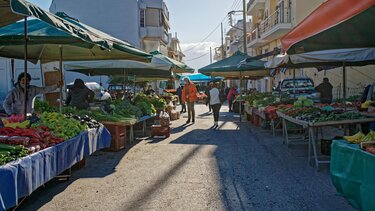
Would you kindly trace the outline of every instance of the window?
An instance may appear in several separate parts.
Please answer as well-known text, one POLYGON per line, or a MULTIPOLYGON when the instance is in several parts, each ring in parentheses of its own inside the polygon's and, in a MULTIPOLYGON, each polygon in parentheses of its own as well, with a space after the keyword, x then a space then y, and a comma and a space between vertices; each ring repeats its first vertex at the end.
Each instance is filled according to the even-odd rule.
POLYGON ((140 12, 140 27, 145 27, 145 13, 144 9, 141 9, 140 12))
POLYGON ((161 13, 160 9, 154 8, 147 8, 146 11, 145 16, 145 20, 146 26, 159 27, 161 26, 161 13))

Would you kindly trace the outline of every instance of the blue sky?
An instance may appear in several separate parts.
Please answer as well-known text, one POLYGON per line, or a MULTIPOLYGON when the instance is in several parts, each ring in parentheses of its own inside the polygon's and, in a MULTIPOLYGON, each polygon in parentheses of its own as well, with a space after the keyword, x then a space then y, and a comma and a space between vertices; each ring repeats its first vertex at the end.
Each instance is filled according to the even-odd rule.
MULTIPOLYGON (((223 23, 225 32, 228 27, 228 20, 226 17, 227 13, 232 10, 239 10, 242 6, 242 0, 164 0, 169 10, 170 16, 171 31, 174 35, 177 31, 177 35, 180 40, 182 50, 186 56, 185 60, 187 64, 196 69, 200 68, 209 64, 210 63, 209 52, 210 47, 214 48, 219 46, 221 42, 220 29, 219 23, 225 19, 223 23), (208 38, 207 36, 212 32, 212 33, 208 38)), ((27 0, 29 1, 47 10, 48 10, 52 0, 27 0)), ((238 19, 242 19, 240 16, 238 19)))

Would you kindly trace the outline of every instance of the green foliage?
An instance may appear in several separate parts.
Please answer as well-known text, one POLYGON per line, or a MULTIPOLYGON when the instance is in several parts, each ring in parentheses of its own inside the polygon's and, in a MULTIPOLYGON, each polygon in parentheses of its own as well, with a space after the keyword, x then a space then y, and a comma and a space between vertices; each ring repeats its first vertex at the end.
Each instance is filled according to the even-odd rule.
POLYGON ((68 118, 67 119, 64 115, 54 112, 43 112, 41 116, 39 117, 41 118, 38 124, 34 124, 33 127, 38 127, 36 126, 43 125, 49 127, 55 136, 65 139, 63 140, 67 140, 77 135, 82 131, 87 130, 87 126, 84 122, 83 124, 79 121, 74 119, 68 118))
POLYGON ((39 113, 46 112, 54 112, 58 111, 58 108, 54 107, 49 105, 47 101, 39 100, 41 99, 36 98, 34 102, 34 110, 39 113))

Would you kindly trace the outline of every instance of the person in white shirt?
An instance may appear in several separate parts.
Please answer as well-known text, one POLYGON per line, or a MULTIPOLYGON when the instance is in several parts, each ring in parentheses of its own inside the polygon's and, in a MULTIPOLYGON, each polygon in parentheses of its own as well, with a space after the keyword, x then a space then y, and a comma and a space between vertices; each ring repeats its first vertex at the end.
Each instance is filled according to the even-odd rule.
POLYGON ((209 92, 209 96, 210 96, 209 102, 211 106, 213 112, 214 120, 214 124, 213 128, 215 128, 215 130, 218 126, 219 114, 222 103, 220 97, 220 92, 218 88, 218 84, 216 83, 215 82, 209 92))

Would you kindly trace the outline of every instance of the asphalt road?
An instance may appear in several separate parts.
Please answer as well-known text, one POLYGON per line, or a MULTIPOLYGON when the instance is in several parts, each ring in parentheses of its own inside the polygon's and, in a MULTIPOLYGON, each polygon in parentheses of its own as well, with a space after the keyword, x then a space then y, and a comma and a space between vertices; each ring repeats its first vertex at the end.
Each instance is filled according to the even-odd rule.
POLYGON ((336 195, 336 191, 330 180, 329 165, 323 165, 319 171, 307 164, 307 145, 303 144, 292 145, 288 148, 283 144, 281 135, 274 137, 268 131, 253 127, 248 123, 239 123, 237 116, 227 112, 228 108, 223 106, 218 130, 212 129, 213 117, 207 113, 208 109, 203 105, 196 105, 197 115, 195 124, 185 125, 186 113, 181 119, 172 122, 173 131, 170 137, 166 139, 156 139, 146 138, 119 152, 96 152, 87 159, 85 168, 74 172, 69 181, 63 181, 53 180, 32 194, 18 209, 23 210, 181 210, 319 210, 354 210, 344 198, 336 195))

